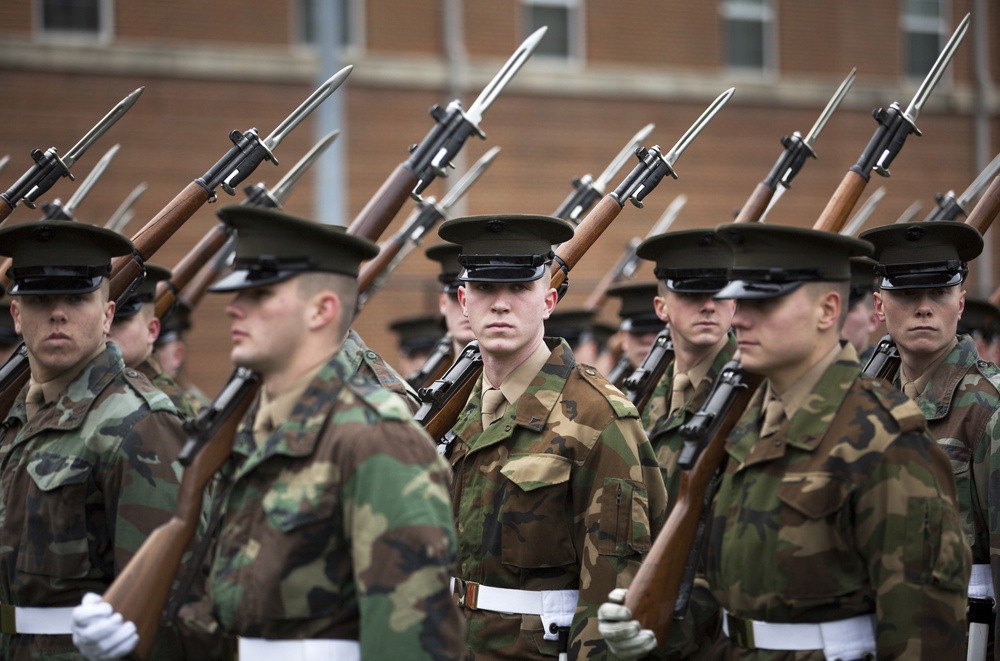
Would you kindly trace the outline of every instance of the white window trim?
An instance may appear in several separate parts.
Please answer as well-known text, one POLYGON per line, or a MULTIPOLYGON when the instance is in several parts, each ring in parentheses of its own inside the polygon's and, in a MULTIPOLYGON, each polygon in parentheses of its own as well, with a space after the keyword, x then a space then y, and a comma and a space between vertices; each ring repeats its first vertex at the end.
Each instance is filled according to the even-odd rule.
POLYGON ((719 13, 723 20, 735 20, 758 21, 762 23, 763 29, 763 62, 761 67, 735 65, 724 61, 722 66, 734 75, 750 75, 767 78, 776 76, 779 62, 779 46, 777 37, 778 31, 777 26, 778 12, 776 6, 778 0, 763 0, 763 4, 755 6, 745 3, 722 0, 719 6, 719 13))
POLYGON ((42 0, 33 0, 32 7, 33 36, 36 41, 46 43, 73 44, 107 44, 111 42, 114 31, 114 0, 98 0, 99 22, 99 30, 95 32, 77 30, 43 29, 42 0))
MULTIPOLYGON (((556 7, 563 7, 567 9, 568 19, 567 28, 569 53, 565 57, 540 54, 532 55, 532 60, 539 60, 549 63, 565 63, 573 65, 582 65, 585 59, 586 50, 583 0, 521 0, 519 7, 521 12, 525 12, 529 6, 556 7)), ((525 38, 529 35, 525 26, 523 37, 525 38)), ((522 20, 526 14, 522 13, 522 20)))
MULTIPOLYGON (((901 41, 901 47, 905 49, 905 35, 909 33, 922 34, 938 34, 941 49, 951 35, 953 28, 950 23, 951 9, 949 0, 940 0, 940 15, 935 18, 919 15, 912 15, 905 13, 905 3, 901 4, 900 27, 904 37, 901 41)), ((902 77, 913 80, 922 80, 927 72, 914 75, 909 74, 909 63, 904 59, 901 63, 902 77)), ((953 67, 949 66, 944 72, 939 84, 950 85, 953 79, 952 72, 953 67)), ((905 51, 901 57, 906 58, 905 51)))

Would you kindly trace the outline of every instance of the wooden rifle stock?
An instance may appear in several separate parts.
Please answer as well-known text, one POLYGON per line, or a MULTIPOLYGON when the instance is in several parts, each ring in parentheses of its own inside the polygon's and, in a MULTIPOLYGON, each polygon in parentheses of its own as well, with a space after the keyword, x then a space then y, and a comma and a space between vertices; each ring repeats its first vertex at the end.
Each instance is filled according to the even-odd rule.
POLYGON ((853 171, 849 170, 814 225, 813 229, 838 233, 846 224, 852 211, 865 188, 868 182, 865 178, 853 171))
POLYGON ((0 198, 0 224, 2 224, 6 219, 13 211, 13 207, 4 199, 0 198))
POLYGON ((742 207, 734 222, 739 223, 751 223, 758 222, 763 215, 775 193, 775 189, 770 187, 765 182, 759 182, 751 195, 742 207))
POLYGON ((408 168, 406 163, 401 163, 394 170, 349 226, 348 233, 373 241, 377 241, 410 196, 411 191, 415 188, 418 182, 417 178, 408 168))
POLYGON ((378 254, 361 268, 358 278, 358 295, 367 293, 377 279, 380 274, 387 270, 390 265, 406 244, 407 237, 396 234, 380 244, 378 254))
POLYGON ((210 262, 226 243, 231 236, 224 225, 220 224, 210 229, 194 247, 171 269, 171 277, 168 281, 159 283, 157 287, 155 305, 156 316, 161 319, 170 309, 182 291, 186 292, 190 286, 194 289, 201 288, 202 292, 212 283, 206 284, 200 282, 194 284, 196 279, 204 271, 203 267, 210 262))
POLYGON ((249 370, 237 370, 223 394, 230 392, 226 402, 206 409, 187 426, 194 430, 197 438, 188 441, 190 447, 192 443, 202 445, 184 471, 173 515, 170 520, 155 529, 115 579, 103 597, 124 619, 135 623, 140 640, 134 653, 140 660, 147 657, 184 553, 193 538, 199 523, 205 488, 230 455, 233 441, 237 427, 256 395, 258 383, 249 370))
POLYGON ((994 220, 1000 212, 1000 174, 992 180, 990 185, 980 198, 975 206, 966 219, 966 224, 973 226, 982 234, 986 232, 994 220))
POLYGON ((412 374, 406 378, 409 385, 416 389, 426 387, 444 375, 454 358, 453 342, 451 336, 446 334, 437 341, 423 364, 412 374))
POLYGON ((426 388, 421 388, 419 392, 422 403, 421 407, 414 416, 417 423, 422 425, 432 438, 439 442, 452 427, 466 404, 482 369, 482 360, 477 341, 473 340, 463 350, 460 356, 442 377, 426 388))
POLYGON ((737 362, 731 361, 723 370, 705 404, 692 420, 681 428, 684 435, 692 439, 686 442, 685 452, 699 452, 692 468, 682 473, 679 497, 666 522, 643 561, 626 595, 625 604, 643 627, 653 631, 659 644, 664 643, 670 630, 679 598, 685 605, 699 550, 696 544, 714 493, 712 486, 716 475, 724 466, 727 455, 725 447, 729 434, 744 411, 754 391, 762 380, 758 375, 745 374, 737 362))

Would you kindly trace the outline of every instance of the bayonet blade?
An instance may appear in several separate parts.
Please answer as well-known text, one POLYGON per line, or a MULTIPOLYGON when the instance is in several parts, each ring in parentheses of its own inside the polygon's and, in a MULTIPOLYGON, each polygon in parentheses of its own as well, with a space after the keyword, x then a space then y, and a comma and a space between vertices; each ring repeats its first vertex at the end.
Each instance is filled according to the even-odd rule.
POLYGON ((473 125, 478 126, 485 112, 519 70, 530 57, 548 28, 543 26, 530 35, 515 51, 500 70, 483 90, 465 114, 467 118, 473 125))
POLYGON ((272 151, 288 134, 345 81, 353 69, 353 65, 348 65, 332 76, 320 86, 297 108, 268 136, 262 142, 268 151, 272 151))
POLYGON ((845 236, 855 236, 859 230, 871 215, 884 196, 886 191, 884 186, 880 186, 877 190, 873 192, 851 220, 845 226, 840 233, 845 236))
POLYGON ((592 184, 593 188, 602 195, 607 185, 617 174, 624 165, 634 156, 636 148, 649 136, 655 127, 655 124, 649 123, 637 132, 598 178, 592 184))
POLYGON ((102 175, 120 148, 120 144, 114 144, 102 157, 87 176, 79 185, 76 190, 63 207, 63 211, 72 218, 74 214, 75 209, 90 191, 96 182, 102 175))
POLYGON ((915 123, 924 104, 950 63, 968 28, 971 15, 967 13, 943 49, 929 72, 922 82, 916 93, 903 114, 915 128, 915 123))
POLYGON ((6 155, 1 158, 0 159, 0 172, 2 172, 10 161, 10 155, 6 155))
POLYGON ((105 228, 121 233, 121 230, 126 226, 132 217, 131 209, 140 195, 144 193, 148 185, 144 182, 137 185, 129 195, 112 215, 106 223, 105 228))
POLYGON ((495 146, 487 151, 443 197, 439 205, 439 209, 443 212, 445 212, 458 201, 478 178, 489 168, 496 156, 501 150, 500 146, 495 146))
POLYGON ((812 127, 802 141, 809 147, 811 152, 814 144, 818 136, 853 84, 856 74, 856 68, 853 68, 849 75, 845 78, 832 97, 812 127))
POLYGON ((956 199, 961 209, 965 209, 968 203, 979 196, 983 189, 991 182, 993 178, 1000 170, 1000 153, 985 168, 962 194, 956 199))
POLYGON ((140 87, 125 97, 110 111, 62 157, 62 162, 68 170, 85 151, 129 110, 144 90, 144 87, 140 87))
POLYGON ((729 88, 715 99, 687 131, 667 153, 663 157, 665 162, 672 167, 683 152, 695 138, 726 103, 733 94, 736 88, 729 88))
POLYGON ((293 188, 311 166, 339 136, 341 130, 337 129, 329 133, 314 145, 286 174, 275 186, 271 193, 272 197, 280 203, 283 203, 293 188))
POLYGON ((674 222, 687 201, 686 195, 682 194, 676 196, 647 235, 647 239, 667 232, 674 222))
POLYGON ((913 221, 922 208, 921 202, 919 200, 912 203, 900 216, 894 223, 905 223, 913 221))

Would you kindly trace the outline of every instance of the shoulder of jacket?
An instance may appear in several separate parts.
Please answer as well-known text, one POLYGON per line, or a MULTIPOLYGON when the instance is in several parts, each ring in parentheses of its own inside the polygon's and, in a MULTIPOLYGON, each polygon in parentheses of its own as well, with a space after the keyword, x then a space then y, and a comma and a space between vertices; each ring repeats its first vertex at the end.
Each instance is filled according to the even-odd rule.
POLYGON ((354 397, 355 403, 363 406, 378 418, 384 420, 395 420, 404 421, 412 417, 411 411, 404 399, 398 394, 389 390, 383 386, 376 385, 361 377, 356 376, 345 382, 344 386, 354 397))
POLYGON ((867 393, 878 408, 896 422, 900 433, 922 430, 926 428, 926 420, 918 405, 912 400, 881 379, 862 377, 856 381, 862 392, 867 393))
MULTIPOLYGON (((168 395, 152 384, 144 374, 132 368, 126 367, 120 375, 128 387, 120 389, 126 393, 130 392, 148 406, 151 411, 165 410, 176 413, 176 408, 168 395)), ((115 388, 114 382, 109 387, 115 388)))
POLYGON ((639 414, 633 403, 625 397, 625 395, 612 384, 599 372, 595 368, 585 365, 577 365, 573 370, 580 376, 580 380, 596 392, 611 407, 616 418, 639 418, 639 414))

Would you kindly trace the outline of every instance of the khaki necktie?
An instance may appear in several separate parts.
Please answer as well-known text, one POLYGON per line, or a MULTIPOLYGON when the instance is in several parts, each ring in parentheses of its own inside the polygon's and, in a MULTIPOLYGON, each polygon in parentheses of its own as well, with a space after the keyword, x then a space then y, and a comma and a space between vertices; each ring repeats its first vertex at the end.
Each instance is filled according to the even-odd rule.
POLYGON ((44 394, 41 384, 37 383, 31 383, 28 389, 25 402, 27 419, 30 421, 41 407, 45 404, 44 394))
POLYGON ((499 416, 498 412, 500 408, 506 401, 504 396, 499 388, 490 388, 483 392, 481 409, 482 413, 482 424, 484 429, 494 422, 499 416))
POLYGON ((768 436, 776 432, 783 422, 785 417, 785 413, 783 404, 779 398, 772 398, 766 405, 764 419, 760 431, 760 438, 768 436))
POLYGON ((691 380, 687 373, 678 373, 673 378, 671 399, 670 404, 670 415, 674 415, 674 412, 682 408, 685 402, 687 391, 691 384, 691 380))
POLYGON ((902 390, 906 395, 912 399, 915 399, 919 394, 915 381, 905 381, 903 384, 902 390))

